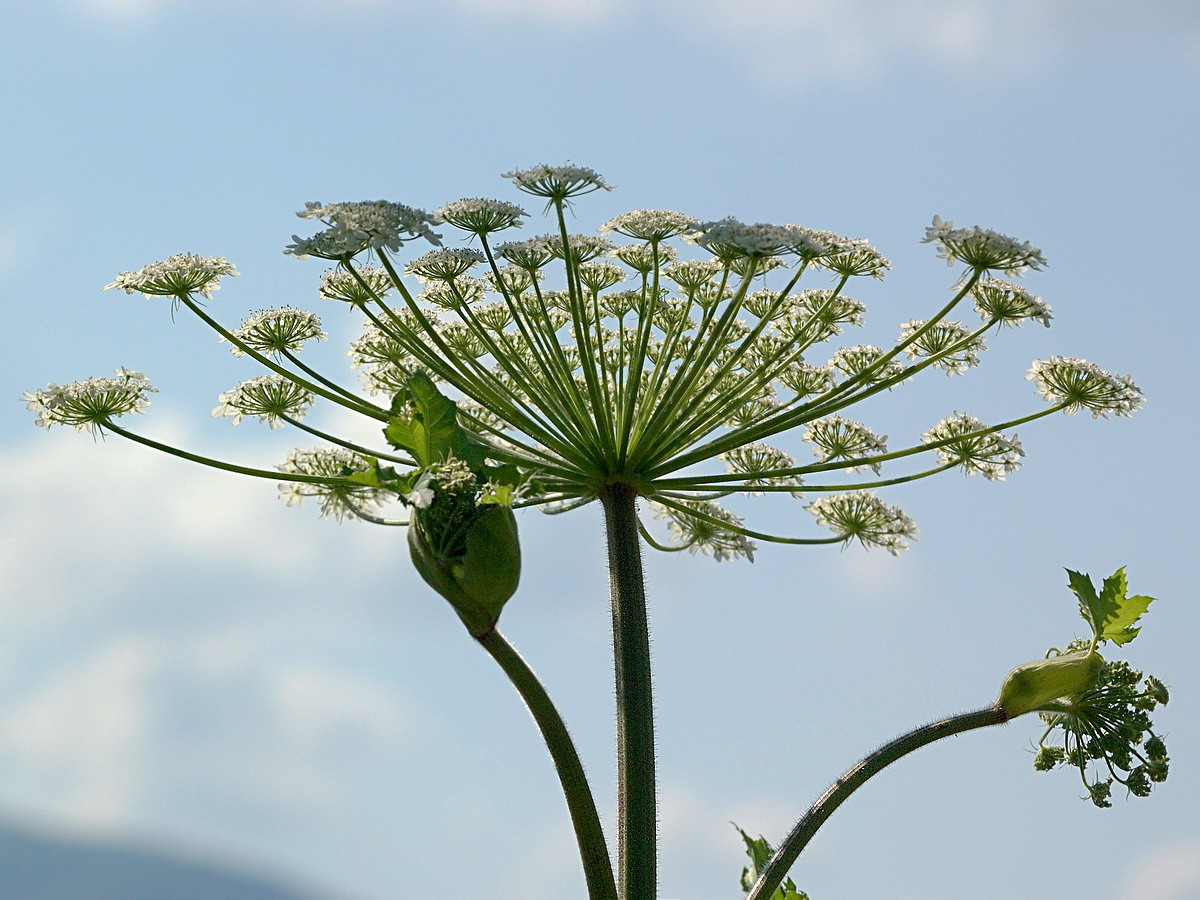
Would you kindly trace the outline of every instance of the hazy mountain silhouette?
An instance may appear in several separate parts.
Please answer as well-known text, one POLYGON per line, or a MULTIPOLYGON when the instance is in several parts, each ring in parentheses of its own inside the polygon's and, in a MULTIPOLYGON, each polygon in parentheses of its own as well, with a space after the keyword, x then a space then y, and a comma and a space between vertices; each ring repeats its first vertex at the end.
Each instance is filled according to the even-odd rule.
POLYGON ((155 850, 137 848, 133 845, 55 837, 0 822, 0 900, 329 900, 273 880, 215 864, 206 864, 155 850))

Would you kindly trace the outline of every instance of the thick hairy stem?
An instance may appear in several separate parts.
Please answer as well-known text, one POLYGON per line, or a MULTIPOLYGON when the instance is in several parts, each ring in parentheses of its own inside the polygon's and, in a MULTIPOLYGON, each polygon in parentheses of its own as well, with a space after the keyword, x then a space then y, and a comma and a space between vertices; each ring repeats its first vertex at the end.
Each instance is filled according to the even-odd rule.
POLYGON ((1009 718, 1008 713, 998 705, 933 722, 915 729, 884 745, 860 761, 839 778, 810 808, 794 827, 765 867, 746 900, 768 900, 776 891, 799 855, 820 827, 843 802, 869 779, 900 758, 935 741, 970 730, 1005 723, 1009 718))
POLYGON ((657 838, 656 792, 651 671, 644 579, 639 544, 635 491, 629 484, 611 484, 601 495, 606 518, 613 624, 617 706, 619 849, 618 853, 619 889, 621 900, 656 900, 657 838))
POLYGON ((495 628, 476 639, 502 668, 524 701, 540 730, 558 774, 577 839, 590 900, 618 900, 610 858, 595 803, 578 754, 564 723, 543 686, 523 659, 495 628))

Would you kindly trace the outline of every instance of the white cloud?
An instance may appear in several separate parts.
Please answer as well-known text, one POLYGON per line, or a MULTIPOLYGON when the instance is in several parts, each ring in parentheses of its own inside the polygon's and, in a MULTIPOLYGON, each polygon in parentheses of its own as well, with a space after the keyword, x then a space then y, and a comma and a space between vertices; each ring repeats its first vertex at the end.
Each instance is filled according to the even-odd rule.
MULTIPOLYGON (((121 602, 123 589, 155 565, 202 564, 241 575, 255 572, 287 586, 306 584, 319 573, 350 562, 359 573, 389 565, 395 554, 394 530, 318 519, 315 502, 291 511, 275 498, 275 482, 237 476, 176 459, 114 437, 97 443, 85 435, 62 432, 38 435, 37 439, 0 455, 2 471, 21 474, 0 484, 0 605, 10 624, 54 621, 103 602, 121 602), (329 541, 330 529, 354 529, 353 541, 329 541)), ((157 435, 167 443, 188 448, 197 442, 187 429, 155 423, 157 435)))
MULTIPOLYGON (((652 28, 665 18, 672 33, 702 37, 724 46, 757 74, 792 87, 798 82, 817 88, 841 80, 875 80, 899 66, 919 65, 960 75, 993 77, 1036 68, 1066 53, 1087 53, 1137 42, 1194 62, 1200 60, 1200 12, 1194 4, 1149 0, 1135 6, 1115 0, 1065 0, 1055 3, 1026 0, 1004 2, 924 0, 644 0, 636 5, 629 0, 447 0, 442 7, 458 15, 498 20, 502 26, 520 27, 527 38, 530 27, 603 26, 644 16, 652 28)), ((74 0, 87 15, 125 24, 148 21, 174 8, 241 9, 229 0, 74 0)), ((308 0, 284 4, 281 0, 258 0, 261 7, 294 13, 298 8, 324 17, 333 8, 365 16, 393 14, 412 5, 414 0, 308 0)), ((712 56, 697 47, 703 60, 712 56)))
POLYGON ((1188 900, 1200 895, 1200 839, 1194 839, 1189 842, 1176 843, 1154 851, 1135 863, 1123 880, 1120 888, 1115 895, 1123 900, 1188 900))
POLYGON ((370 679, 325 663, 280 658, 271 648, 268 625, 260 635, 232 632, 185 637, 127 633, 100 644, 72 666, 58 668, 50 677, 20 693, 9 689, 0 710, 0 794, 7 802, 47 809, 77 826, 99 829, 155 818, 171 806, 170 796, 198 792, 215 806, 258 806, 274 814, 320 811, 328 815, 355 801, 357 764, 365 760, 391 765, 406 740, 410 720, 395 693, 370 679))

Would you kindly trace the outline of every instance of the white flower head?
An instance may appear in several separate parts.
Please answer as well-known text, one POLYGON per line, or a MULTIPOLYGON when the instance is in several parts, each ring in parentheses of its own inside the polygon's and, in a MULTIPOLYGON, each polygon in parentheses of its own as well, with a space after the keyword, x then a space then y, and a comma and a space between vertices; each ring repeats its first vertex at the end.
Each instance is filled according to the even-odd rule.
POLYGON ((762 259, 791 252, 795 237, 787 227, 761 223, 750 225, 741 222, 732 216, 721 220, 706 222, 695 227, 693 231, 683 234, 683 239, 704 247, 725 264, 743 258, 762 259))
POLYGON ((285 424, 285 417, 298 420, 304 416, 312 406, 314 396, 312 392, 279 374, 271 373, 243 382, 233 389, 219 395, 220 404, 212 412, 213 417, 230 417, 235 426, 246 416, 254 416, 274 429, 285 424))
MULTIPOLYGON (((242 344, 267 356, 277 356, 284 352, 298 352, 306 340, 324 341, 328 336, 322 331, 319 317, 306 310, 286 306, 278 309, 257 310, 245 319, 239 328, 230 331, 242 344)), ((230 349, 235 356, 240 357, 245 354, 243 347, 235 343, 230 349)))
POLYGON ((976 283, 971 292, 976 310, 986 320, 996 319, 1001 326, 1019 326, 1026 320, 1039 322, 1046 327, 1050 327, 1052 317, 1050 305, 1020 286, 997 278, 985 278, 976 283))
POLYGON ((144 374, 121 367, 116 370, 113 377, 91 378, 66 385, 51 383, 44 388, 22 395, 28 409, 36 413, 35 425, 48 428, 55 424, 72 426, 78 431, 88 431, 95 435, 110 419, 131 413, 142 413, 150 404, 145 394, 157 391, 144 374))
POLYGON ((878 279, 882 279, 887 270, 891 268, 891 262, 865 240, 857 239, 844 239, 842 243, 835 246, 831 251, 818 259, 820 265, 840 275, 847 277, 869 276, 878 279))
POLYGON ((285 248, 284 253, 299 258, 311 256, 333 260, 345 260, 368 248, 398 251, 404 242, 422 237, 435 245, 440 245, 440 235, 433 232, 430 226, 437 223, 437 219, 424 211, 398 203, 381 200, 324 205, 318 202, 310 202, 297 215, 302 218, 320 220, 330 227, 307 239, 293 234, 294 243, 285 248))
POLYGON ((319 296, 324 299, 341 301, 360 306, 374 300, 381 300, 394 288, 390 276, 384 269, 371 267, 358 267, 353 271, 341 268, 330 270, 323 275, 318 291, 319 296))
MULTIPOLYGON (((824 462, 859 459, 887 452, 887 435, 877 435, 863 423, 851 420, 839 415, 832 415, 810 422, 805 429, 804 439, 813 444, 814 454, 824 462)), ((871 467, 877 474, 880 470, 880 463, 865 463, 848 467, 846 471, 859 471, 871 467)))
POLYGON ((663 265, 675 259, 677 252, 674 247, 664 244, 656 245, 649 243, 619 246, 612 252, 615 257, 635 271, 643 274, 647 274, 653 271, 656 265, 663 265))
POLYGON ((464 248, 443 248, 429 252, 407 264, 404 270, 425 283, 438 281, 449 282, 463 275, 475 266, 485 261, 486 257, 480 251, 464 248))
POLYGON ((432 504, 435 494, 431 486, 432 476, 429 472, 425 472, 418 479, 414 486, 412 491, 400 495, 400 499, 406 504, 419 509, 426 509, 432 504))
POLYGON ((979 473, 989 480, 1003 481, 1005 476, 1019 468, 1021 459, 1025 454, 1016 435, 1007 436, 997 432, 978 434, 988 428, 983 422, 966 414, 956 412, 943 419, 921 436, 925 444, 949 441, 936 449, 941 464, 960 464, 967 475, 979 473))
POLYGON ((479 198, 465 198, 445 205, 437 210, 435 214, 442 221, 478 235, 480 235, 523 225, 521 218, 529 214, 517 205, 499 200, 479 198))
POLYGON ((549 248, 546 238, 539 237, 519 241, 503 243, 497 246, 495 252, 515 267, 529 271, 539 270, 548 264, 556 256, 549 248))
POLYGON ((392 495, 381 489, 344 480, 346 475, 358 471, 364 471, 370 468, 368 461, 358 454, 343 448, 321 448, 312 450, 297 449, 290 452, 284 462, 275 467, 288 476, 294 474, 328 479, 324 482, 293 481, 279 484, 280 498, 286 500, 288 506, 301 506, 305 497, 317 497, 322 518, 334 518, 340 523, 348 515, 354 518, 365 506, 382 506, 392 495))
POLYGON ((679 212, 664 210, 635 210, 617 216, 600 226, 599 231, 603 233, 613 232, 636 239, 651 242, 656 242, 691 231, 699 225, 699 221, 695 218, 679 212))
POLYGON ((207 299, 211 299, 212 292, 219 289, 221 276, 238 276, 235 266, 222 257, 204 257, 194 254, 177 254, 164 261, 152 263, 134 272, 119 273, 112 282, 104 286, 103 290, 120 289, 130 294, 140 291, 145 296, 169 296, 180 298, 193 294, 199 294, 207 299))
POLYGON ((672 262, 662 268, 662 274, 676 284, 686 292, 692 294, 710 285, 722 269, 722 264, 713 258, 709 260, 683 260, 672 262))
POLYGON ((708 500, 687 500, 678 502, 687 510, 680 510, 652 501, 651 505, 659 519, 667 519, 672 538, 680 542, 694 555, 697 551, 713 556, 716 562, 745 558, 752 562, 756 545, 744 535, 724 527, 720 523, 741 528, 741 518, 708 500))
POLYGON ((952 221, 944 221, 938 216, 934 216, 932 225, 926 228, 926 234, 922 242, 932 242, 938 244, 938 255, 952 265, 956 259, 979 271, 996 270, 1021 274, 1027 269, 1040 270, 1047 264, 1041 251, 1029 243, 977 226, 955 229, 952 221))
POLYGON ((881 348, 870 345, 857 345, 852 347, 842 348, 835 352, 828 365, 830 369, 835 370, 850 378, 861 376, 863 384, 875 384, 899 375, 903 370, 903 366, 894 359, 880 365, 884 352, 881 348))
POLYGON ((816 518, 819 524, 830 528, 836 534, 846 540, 856 539, 865 546, 880 546, 894 556, 908 547, 908 540, 915 539, 917 529, 914 522, 897 507, 886 504, 868 491, 855 491, 818 498, 806 507, 816 518))
POLYGON ((598 190, 612 190, 603 177, 592 169, 568 164, 560 166, 552 166, 544 164, 525 169, 503 173, 502 177, 510 179, 521 190, 534 195, 547 198, 548 202, 561 201, 598 190))
POLYGON ((573 234, 567 236, 566 245, 558 235, 547 235, 537 239, 544 242, 546 250, 554 257, 565 260, 568 253, 574 263, 585 262, 599 257, 608 255, 615 249, 616 245, 604 238, 593 235, 573 234))
POLYGON ((795 468, 795 460, 786 452, 763 443, 750 443, 729 451, 720 457, 726 460, 727 472, 747 475, 744 486, 751 489, 743 492, 750 496, 760 496, 765 492, 752 490, 756 487, 767 486, 797 486, 801 484, 801 476, 788 474, 772 474, 780 470, 795 468))
POLYGON ((979 365, 979 353, 987 348, 983 336, 972 337, 972 330, 958 322, 940 321, 927 328, 927 321, 915 319, 902 324, 898 343, 904 343, 924 330, 906 349, 909 359, 926 358, 937 358, 933 365, 944 370, 948 376, 965 373, 969 368, 979 365))
POLYGON ((1038 391, 1048 403, 1064 404, 1064 413, 1071 415, 1082 409, 1090 410, 1094 418, 1107 417, 1110 413, 1119 416, 1128 416, 1140 408, 1145 399, 1140 390, 1129 375, 1114 375, 1085 360, 1055 355, 1048 360, 1035 360, 1025 378, 1036 381, 1038 391))

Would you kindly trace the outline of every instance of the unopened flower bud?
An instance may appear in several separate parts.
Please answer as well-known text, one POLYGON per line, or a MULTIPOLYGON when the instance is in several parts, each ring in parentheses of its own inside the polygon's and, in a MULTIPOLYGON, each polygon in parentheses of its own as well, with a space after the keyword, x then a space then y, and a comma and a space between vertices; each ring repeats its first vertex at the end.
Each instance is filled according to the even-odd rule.
POLYGON ((1012 718, 1037 709, 1050 701, 1082 692, 1092 686, 1104 660, 1093 651, 1077 651, 1027 663, 1013 669, 1003 683, 997 704, 1012 718))
POLYGON ((449 601, 473 636, 480 637, 493 628, 504 605, 517 589, 520 573, 520 550, 515 517, 509 507, 491 504, 478 507, 465 534, 461 552, 453 555, 437 550, 423 522, 425 510, 414 509, 409 534, 409 545, 415 567, 427 583, 449 601))

